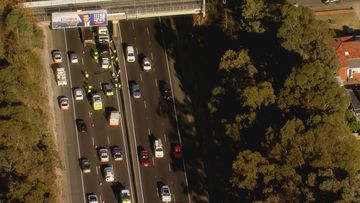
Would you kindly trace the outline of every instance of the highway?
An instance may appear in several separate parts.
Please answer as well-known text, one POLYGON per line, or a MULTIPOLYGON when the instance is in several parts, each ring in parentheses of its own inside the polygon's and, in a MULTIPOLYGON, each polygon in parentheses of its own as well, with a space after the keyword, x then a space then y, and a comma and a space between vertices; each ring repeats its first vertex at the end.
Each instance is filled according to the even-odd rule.
POLYGON ((101 68, 90 55, 90 50, 95 46, 88 43, 84 49, 77 29, 59 30, 51 30, 49 51, 59 49, 63 54, 63 65, 67 71, 68 87, 57 87, 54 79, 55 92, 56 96, 67 96, 70 100, 70 111, 61 111, 56 105, 57 125, 58 133, 62 133, 62 137, 64 144, 64 167, 69 185, 65 190, 69 197, 69 202, 86 202, 86 196, 90 193, 97 194, 101 202, 118 202, 120 190, 125 188, 130 190, 132 195, 132 202, 161 202, 159 190, 162 184, 169 185, 172 195, 172 202, 191 202, 191 198, 187 191, 188 185, 183 160, 175 162, 171 159, 172 145, 181 143, 176 123, 174 104, 166 101, 161 98, 159 83, 166 83, 169 87, 173 86, 170 76, 170 68, 167 62, 167 56, 164 50, 159 29, 159 19, 153 17, 152 19, 132 21, 124 21, 115 24, 118 35, 114 41, 117 47, 121 72, 122 91, 117 91, 114 96, 108 97, 101 91, 101 83, 111 83, 111 75, 109 71, 101 68), (76 86, 84 89, 87 84, 92 85, 94 90, 102 96, 105 109, 112 108, 120 109, 121 115, 121 122, 120 127, 110 128, 105 117, 105 110, 94 111, 88 98, 81 101, 75 101, 72 91, 76 86), (120 147, 124 154, 124 160, 116 163, 111 157, 108 165, 114 166, 115 176, 115 183, 106 183, 102 175, 102 167, 97 152, 98 147, 109 148, 116 145, 120 147), (127 45, 134 45, 137 56, 136 63, 129 63, 125 61, 123 49, 127 45), (147 149, 150 153, 151 160, 149 168, 141 166, 138 154, 140 149, 147 149), (131 98, 128 81, 137 81, 141 88, 141 99, 131 98), (154 140, 161 138, 165 154, 164 158, 155 158, 153 144, 154 140), (147 56, 152 61, 152 71, 144 72, 141 68, 139 57, 147 56), (91 173, 82 173, 80 168, 79 159, 84 157, 89 158, 91 165, 91 173), (75 123, 76 119, 84 119, 87 125, 87 133, 78 132, 75 123), (68 51, 75 51, 79 57, 79 64, 70 64, 67 56, 68 51), (89 79, 85 79, 83 73, 86 69, 90 75, 89 79))
MULTIPOLYGON (((170 69, 167 62, 167 57, 164 51, 162 41, 158 42, 155 36, 161 36, 159 28, 159 19, 147 19, 146 20, 130 21, 121 21, 119 25, 119 44, 123 49, 128 45, 134 46, 137 54, 137 62, 133 63, 124 62, 124 57, 120 58, 123 62, 122 81, 135 81, 140 84, 141 90, 141 99, 132 98, 130 91, 124 92, 124 100, 130 101, 130 116, 133 121, 134 129, 133 133, 138 154, 141 149, 145 149, 151 152, 151 163, 149 167, 140 166, 142 187, 144 196, 144 202, 160 202, 159 191, 160 186, 164 184, 169 185, 172 195, 172 202, 191 202, 190 197, 187 192, 187 182, 184 169, 182 164, 173 164, 171 157, 171 145, 180 143, 179 135, 175 124, 170 121, 175 120, 174 116, 174 107, 172 103, 165 102, 161 97, 159 83, 164 82, 170 86, 171 80, 169 73, 170 69), (164 158, 155 158, 153 144, 154 140, 159 138, 163 141, 165 155, 164 158), (140 59, 145 56, 151 59, 153 69, 149 72, 142 72, 140 59)), ((124 91, 128 90, 128 83, 124 82, 124 91)))
POLYGON ((83 47, 79 37, 79 33, 77 29, 70 29, 65 31, 63 30, 51 31, 54 39, 56 39, 52 47, 55 49, 59 49, 63 52, 64 58, 63 65, 67 68, 68 86, 59 88, 59 96, 67 96, 70 100, 70 112, 60 112, 64 126, 64 134, 66 141, 66 159, 69 172, 71 189, 69 191, 73 202, 85 202, 85 194, 94 193, 98 195, 100 199, 106 202, 115 202, 121 189, 125 188, 132 189, 131 181, 129 176, 130 170, 128 166, 127 152, 127 147, 124 141, 124 132, 123 119, 120 127, 114 128, 110 128, 105 118, 105 110, 94 111, 88 99, 81 101, 74 101, 72 94, 72 89, 76 87, 80 87, 84 89, 86 83, 91 84, 96 92, 102 96, 105 109, 112 107, 120 110, 119 93, 111 97, 106 97, 101 90, 101 83, 110 81, 111 76, 109 71, 100 68, 98 64, 90 57, 90 53, 91 45, 88 44, 83 55, 83 47), (109 148, 116 145, 119 146, 125 154, 124 160, 120 162, 115 162, 111 157, 109 164, 114 166, 115 176, 115 182, 110 184, 104 181, 101 171, 103 167, 100 163, 97 152, 97 147, 104 147, 109 148), (87 174, 83 174, 80 169, 79 158, 87 157, 91 164, 91 173, 87 174), (83 133, 76 131, 75 119, 84 119, 87 124, 87 132, 83 133), (66 56, 67 51, 75 51, 79 56, 79 64, 70 64, 66 56), (86 69, 90 75, 89 80, 85 80, 83 73, 86 69), (91 127, 93 123, 95 127, 91 127))

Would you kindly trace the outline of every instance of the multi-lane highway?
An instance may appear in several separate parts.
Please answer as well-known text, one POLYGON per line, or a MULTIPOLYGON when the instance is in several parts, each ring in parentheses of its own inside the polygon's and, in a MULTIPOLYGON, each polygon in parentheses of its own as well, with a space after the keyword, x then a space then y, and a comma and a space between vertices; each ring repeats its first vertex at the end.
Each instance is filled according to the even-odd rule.
POLYGON ((169 185, 172 195, 172 202, 191 202, 190 196, 187 192, 188 185, 183 160, 175 163, 171 156, 173 145, 181 143, 177 127, 174 123, 175 119, 175 111, 173 103, 164 101, 161 97, 159 84, 167 83, 170 88, 172 84, 167 56, 164 50, 159 23, 159 19, 127 21, 114 24, 114 29, 117 34, 114 41, 118 51, 121 82, 123 87, 121 91, 117 91, 114 96, 108 97, 101 91, 101 83, 111 83, 111 75, 109 71, 101 68, 90 55, 90 50, 95 46, 87 44, 84 49, 77 29, 55 30, 51 31, 49 51, 56 49, 61 50, 64 56, 64 60, 62 64, 67 70, 68 86, 64 87, 59 87, 54 91, 60 96, 67 96, 70 100, 70 110, 62 112, 57 108, 58 133, 62 133, 64 138, 64 166, 69 184, 65 191, 69 196, 71 202, 86 202, 86 194, 91 193, 97 194, 101 202, 118 202, 120 189, 130 189, 133 202, 161 202, 159 187, 164 184, 169 185), (105 117, 105 110, 98 111, 94 111, 89 100, 77 101, 73 98, 73 88, 80 87, 84 90, 87 85, 92 85, 94 90, 102 96, 105 109, 112 107, 121 111, 121 123, 119 128, 110 128, 105 117), (108 165, 114 166, 115 176, 115 183, 106 183, 102 175, 102 166, 98 157, 97 148, 102 147, 109 148, 116 145, 120 147, 124 154, 124 161, 115 163, 111 157, 108 165), (123 49, 127 45, 134 45, 137 58, 136 63, 129 63, 125 61, 123 49), (161 139, 163 144, 165 154, 164 158, 155 158, 153 143, 155 139, 161 139), (139 161, 139 153, 140 149, 147 149, 150 153, 150 167, 142 167, 139 161), (129 81, 135 81, 140 84, 141 92, 141 98, 137 99, 133 98, 129 91, 129 81), (91 173, 82 173, 80 168, 79 159, 84 157, 89 158, 91 165, 91 173), (140 59, 145 56, 151 59, 153 69, 149 72, 144 72, 141 68, 140 59), (84 119, 87 125, 87 133, 77 132, 75 119, 84 119), (79 64, 71 64, 66 55, 68 51, 75 51, 79 57, 79 64), (85 79, 83 71, 89 71, 90 79, 85 79))

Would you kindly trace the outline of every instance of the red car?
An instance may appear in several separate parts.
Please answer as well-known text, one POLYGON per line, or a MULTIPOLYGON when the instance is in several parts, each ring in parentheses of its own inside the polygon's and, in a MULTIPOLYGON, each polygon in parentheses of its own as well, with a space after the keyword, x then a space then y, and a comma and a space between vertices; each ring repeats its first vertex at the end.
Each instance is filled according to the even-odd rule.
POLYGON ((179 145, 175 145, 173 149, 173 155, 175 159, 181 159, 182 157, 182 147, 179 145))
POLYGON ((140 153, 140 161, 142 165, 142 166, 147 167, 150 165, 150 159, 149 152, 146 150, 142 150, 140 153))

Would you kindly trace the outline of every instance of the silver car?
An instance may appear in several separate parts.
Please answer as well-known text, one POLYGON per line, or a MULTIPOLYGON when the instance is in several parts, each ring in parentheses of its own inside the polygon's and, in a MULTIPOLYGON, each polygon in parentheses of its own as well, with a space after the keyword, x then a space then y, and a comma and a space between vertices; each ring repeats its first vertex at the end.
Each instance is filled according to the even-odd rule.
POLYGON ((133 97, 136 98, 141 98, 141 96, 140 85, 138 83, 134 82, 135 83, 131 83, 131 92, 133 97))

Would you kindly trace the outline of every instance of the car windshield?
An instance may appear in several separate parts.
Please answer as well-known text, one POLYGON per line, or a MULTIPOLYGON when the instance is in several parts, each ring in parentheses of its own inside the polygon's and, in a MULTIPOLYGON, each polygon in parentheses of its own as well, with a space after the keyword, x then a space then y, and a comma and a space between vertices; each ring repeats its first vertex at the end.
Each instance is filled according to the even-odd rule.
POLYGON ((89 199, 91 201, 97 201, 97 197, 95 196, 90 196, 89 199))
POLYGON ((156 149, 157 152, 161 152, 162 151, 162 147, 161 149, 160 147, 156 149))

